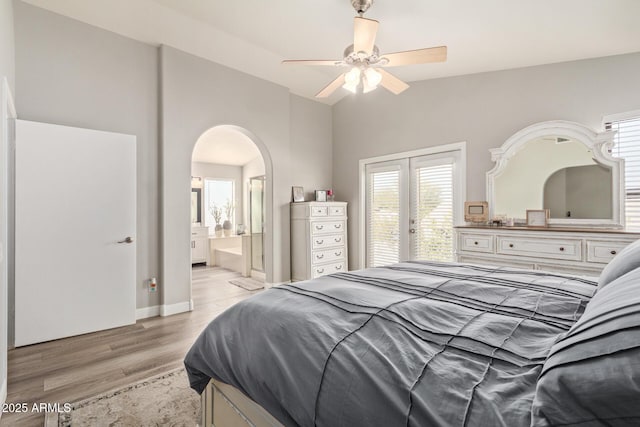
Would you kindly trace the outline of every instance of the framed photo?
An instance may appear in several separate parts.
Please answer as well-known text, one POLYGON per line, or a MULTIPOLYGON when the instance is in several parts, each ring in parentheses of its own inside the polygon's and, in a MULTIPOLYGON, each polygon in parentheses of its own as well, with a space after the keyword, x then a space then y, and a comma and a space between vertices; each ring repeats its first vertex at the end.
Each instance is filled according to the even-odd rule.
POLYGON ((293 186, 292 189, 292 194, 293 202, 304 202, 304 194, 303 187, 299 186, 293 186))
POLYGON ((527 227, 547 227, 548 223, 549 213, 549 209, 542 209, 540 210, 527 210, 526 213, 527 227))
POLYGON ((315 199, 316 201, 325 202, 327 201, 327 191, 325 190, 316 190, 315 193, 315 199))
POLYGON ((487 222, 489 217, 488 201, 478 201, 476 202, 465 202, 464 211, 464 220, 467 222, 475 222, 473 223, 487 222))

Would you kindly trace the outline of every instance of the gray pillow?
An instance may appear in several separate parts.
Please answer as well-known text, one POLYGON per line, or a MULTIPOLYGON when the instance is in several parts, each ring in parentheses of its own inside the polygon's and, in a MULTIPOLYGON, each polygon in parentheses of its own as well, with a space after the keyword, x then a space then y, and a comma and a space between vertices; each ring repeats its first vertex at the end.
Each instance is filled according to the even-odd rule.
POLYGON ((575 426, 608 425, 640 425, 640 268, 627 273, 600 289, 587 305, 584 314, 565 336, 553 345, 545 362, 537 384, 532 410, 532 426, 567 425, 575 426))
POLYGON ((611 282, 624 275, 630 271, 640 267, 640 240, 638 240, 625 247, 619 254, 618 254, 606 265, 601 274, 598 281, 598 290, 611 282))

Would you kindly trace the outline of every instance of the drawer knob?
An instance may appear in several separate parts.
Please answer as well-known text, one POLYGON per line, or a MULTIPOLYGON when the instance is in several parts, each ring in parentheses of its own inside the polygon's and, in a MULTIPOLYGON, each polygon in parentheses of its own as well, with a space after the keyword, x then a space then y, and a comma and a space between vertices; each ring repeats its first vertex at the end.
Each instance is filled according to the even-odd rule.
POLYGON ((514 244, 509 244, 509 248, 513 248, 514 246, 514 244))
POLYGON ((559 249, 562 253, 565 249, 564 247, 560 247, 559 249))
POLYGON ((478 245, 479 244, 478 241, 474 241, 474 245, 478 245))
POLYGON ((324 268, 320 268, 322 269, 318 269, 317 272, 320 274, 324 273, 324 268))
POLYGON ((324 241, 322 240, 317 240, 316 243, 318 245, 322 245, 324 241))
POLYGON ((617 251, 615 250, 611 250, 610 253, 612 255, 616 255, 617 253, 617 251))
POLYGON ((342 252, 341 251, 333 253, 336 255, 334 256, 341 256, 342 252))
POLYGON ((342 269, 342 265, 337 265, 339 266, 335 266, 336 271, 337 270, 341 270, 342 269))
POLYGON ((324 254, 319 254, 317 255, 316 256, 317 259, 322 259, 324 258, 324 254))
POLYGON ((340 238, 336 238, 333 240, 337 243, 340 243, 342 239, 340 238))
POLYGON ((333 226, 337 229, 340 229, 341 228, 341 224, 336 224, 333 226))
POLYGON ((319 230, 321 230, 325 227, 322 225, 316 225, 316 229, 319 230))

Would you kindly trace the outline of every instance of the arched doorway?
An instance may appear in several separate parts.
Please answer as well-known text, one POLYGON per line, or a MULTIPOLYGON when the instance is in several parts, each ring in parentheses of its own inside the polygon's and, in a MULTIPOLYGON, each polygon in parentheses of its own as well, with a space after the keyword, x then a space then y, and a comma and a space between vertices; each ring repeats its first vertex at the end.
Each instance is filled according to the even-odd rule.
POLYGON ((265 145, 251 132, 241 127, 230 125, 219 125, 211 128, 202 133, 193 146, 191 174, 191 186, 192 192, 191 237, 192 265, 211 268, 215 266, 239 272, 241 276, 268 283, 272 280, 273 265, 272 252, 273 239, 270 232, 272 220, 272 181, 271 158, 265 145))

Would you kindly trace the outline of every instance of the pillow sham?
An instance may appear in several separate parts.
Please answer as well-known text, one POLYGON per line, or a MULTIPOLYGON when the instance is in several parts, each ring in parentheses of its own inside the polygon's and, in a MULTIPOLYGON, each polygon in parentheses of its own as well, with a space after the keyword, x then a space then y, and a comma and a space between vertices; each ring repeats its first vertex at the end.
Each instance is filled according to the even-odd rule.
POLYGON ((640 267, 640 239, 627 246, 619 253, 606 265, 601 274, 598 281, 598 290, 627 273, 639 267, 640 267))
POLYGON ((635 269, 613 281, 597 292, 588 304, 583 315, 567 334, 553 345, 545 362, 537 384, 532 410, 532 426, 570 425, 574 426, 607 425, 640 425, 640 269, 635 269))

